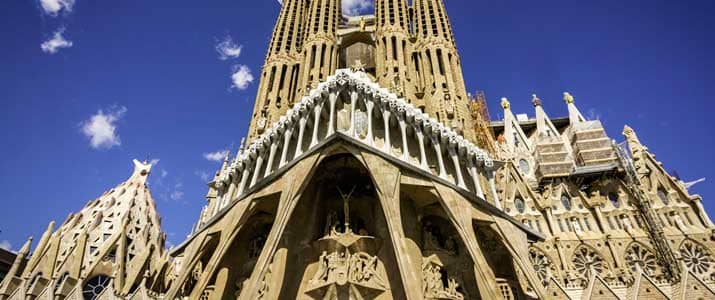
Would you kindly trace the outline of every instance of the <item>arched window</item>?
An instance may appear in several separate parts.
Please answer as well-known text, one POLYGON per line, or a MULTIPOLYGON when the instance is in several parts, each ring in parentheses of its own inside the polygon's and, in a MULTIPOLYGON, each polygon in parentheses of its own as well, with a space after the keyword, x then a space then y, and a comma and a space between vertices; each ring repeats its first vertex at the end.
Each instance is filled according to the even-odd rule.
POLYGON ((617 193, 613 192, 609 192, 608 195, 607 194, 609 200, 614 207, 618 207, 620 206, 619 197, 617 193))
POLYGON ((662 204, 668 205, 669 201, 667 194, 667 192, 661 187, 659 187, 657 193, 658 198, 664 203, 662 204))
POLYGON ((571 204, 571 200, 568 195, 564 194, 561 197, 561 202, 563 206, 566 210, 570 211, 572 207, 571 204))
POLYGON ((530 167, 528 161, 525 159, 520 159, 519 162, 519 170, 524 174, 528 174, 530 170, 530 167))
POLYGON ((94 300, 98 299, 104 290, 110 285, 111 281, 110 277, 103 275, 99 275, 94 277, 93 277, 86 282, 83 288, 83 298, 86 300, 94 300))
POLYGON ((524 213, 525 209, 525 205, 523 200, 521 197, 517 196, 514 201, 515 208, 516 208, 519 213, 524 213))

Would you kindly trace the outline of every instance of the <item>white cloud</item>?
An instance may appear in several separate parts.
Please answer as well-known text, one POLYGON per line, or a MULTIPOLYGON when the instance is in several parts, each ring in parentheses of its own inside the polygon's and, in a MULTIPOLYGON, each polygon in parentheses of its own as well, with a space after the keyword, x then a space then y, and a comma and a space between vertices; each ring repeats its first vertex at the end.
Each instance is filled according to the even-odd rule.
POLYGON ((372 1, 368 0, 342 0, 342 13, 346 15, 353 16, 358 15, 365 12, 372 7, 372 1))
POLYGON ((226 150, 219 150, 217 151, 208 153, 204 153, 203 156, 206 159, 210 161, 218 162, 222 161, 225 157, 227 152, 229 152, 226 150))
MULTIPOLYGON (((353 16, 359 15, 368 12, 366 11, 372 7, 372 0, 342 0, 342 12, 344 15, 353 16)), ((277 0, 280 5, 283 5, 282 0, 277 0)))
POLYGON ((97 114, 91 116, 90 119, 82 123, 82 131, 84 135, 90 139, 90 145, 92 148, 99 149, 101 148, 108 149, 121 144, 120 138, 116 131, 117 131, 116 123, 127 111, 126 107, 111 108, 106 114, 100 109, 97 114))
POLYGON ((57 16, 60 11, 63 10, 67 13, 71 12, 75 3, 75 0, 40 0, 41 7, 46 14, 53 16, 57 16))
POLYGON ((12 247, 11 243, 7 240, 4 240, 0 241, 0 248, 8 251, 12 251, 12 247))
POLYGON ((170 199, 177 201, 182 199, 184 195, 184 192, 182 191, 174 190, 170 195, 170 199))
POLYGON ((160 159, 154 158, 156 159, 151 159, 149 162, 149 163, 151 166, 155 166, 159 163, 160 159))
POLYGON ((195 175, 196 175, 205 183, 209 181, 210 180, 209 175, 210 177, 209 173, 208 173, 204 171, 195 171, 195 175))
POLYGON ((165 178, 168 174, 168 172, 166 170, 162 169, 161 172, 161 178, 165 178))
POLYGON ((224 60, 235 58, 237 58, 240 56, 243 46, 237 44, 232 40, 231 36, 227 35, 216 47, 216 50, 219 54, 219 59, 224 60))
POLYGON ((65 39, 63 35, 65 29, 60 27, 53 35, 53 37, 47 40, 40 45, 43 52, 50 54, 54 54, 58 52, 61 48, 68 48, 73 46, 73 42, 65 39))
POLYGON ((238 65, 234 67, 234 72, 231 77, 233 83, 232 88, 237 88, 235 89, 243 90, 247 88, 249 84, 253 82, 254 78, 250 70, 247 66, 243 65, 238 65))

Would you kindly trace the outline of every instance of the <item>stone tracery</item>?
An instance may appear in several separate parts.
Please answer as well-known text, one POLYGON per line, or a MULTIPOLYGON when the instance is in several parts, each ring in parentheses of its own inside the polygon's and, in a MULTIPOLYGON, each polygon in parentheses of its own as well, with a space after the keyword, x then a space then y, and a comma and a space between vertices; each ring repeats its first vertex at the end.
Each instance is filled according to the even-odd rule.
POLYGON ((685 265, 688 269, 698 275, 705 275, 710 269, 713 264, 713 260, 711 256, 706 249, 699 244, 691 240, 685 240, 681 245, 680 250, 680 254, 685 265))
POLYGON ((582 246, 576 250, 572 260, 572 263, 579 279, 588 281, 592 274, 601 274, 608 270, 607 264, 599 254, 590 248, 585 246, 582 246))
POLYGON ((658 266, 655 255, 649 250, 637 243, 633 243, 628 249, 625 254, 625 260, 631 271, 635 273, 639 269, 646 273, 646 274, 650 276, 655 276, 658 266))
POLYGON ((529 249, 529 255, 530 261, 543 285, 547 286, 552 276, 557 273, 551 260, 548 256, 541 251, 533 247, 529 249))

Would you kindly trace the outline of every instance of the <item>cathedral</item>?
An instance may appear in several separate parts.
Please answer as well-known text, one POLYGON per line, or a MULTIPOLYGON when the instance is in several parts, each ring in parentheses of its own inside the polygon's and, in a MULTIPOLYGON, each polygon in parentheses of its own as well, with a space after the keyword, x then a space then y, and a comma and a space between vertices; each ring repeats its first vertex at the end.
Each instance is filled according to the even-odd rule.
POLYGON ((490 120, 483 93, 466 92, 461 62, 443 0, 375 0, 375 15, 343 17, 340 0, 284 0, 266 54, 247 136, 235 155, 228 155, 208 186, 205 204, 185 241, 167 251, 154 203, 145 181, 152 166, 136 161, 132 176, 70 216, 56 229, 52 221, 34 249, 28 239, 0 287, 0 299, 243 299, 454 299, 715 299, 715 227, 703 207, 700 196, 688 193, 688 185, 669 173, 627 125, 620 137, 609 137, 600 122, 583 117, 572 94, 563 93, 568 117, 549 117, 544 107, 561 101, 546 102, 532 95, 533 114, 512 112, 509 100, 502 97, 503 120, 490 120))

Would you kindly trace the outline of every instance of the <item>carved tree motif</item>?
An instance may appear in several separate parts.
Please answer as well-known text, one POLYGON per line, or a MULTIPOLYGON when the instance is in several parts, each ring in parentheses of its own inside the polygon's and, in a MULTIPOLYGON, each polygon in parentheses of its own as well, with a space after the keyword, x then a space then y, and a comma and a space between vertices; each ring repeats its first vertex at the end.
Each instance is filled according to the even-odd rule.
POLYGON ((644 247, 639 244, 635 243, 629 247, 625 254, 625 259, 627 264, 632 272, 637 272, 637 266, 639 266, 641 270, 650 276, 654 276, 658 266, 657 264, 655 255, 650 251, 644 247))
POLYGON ((680 248, 680 253, 684 263, 688 269, 696 274, 701 275, 705 274, 709 270, 711 265, 713 264, 713 260, 708 252, 700 245, 690 240, 685 240, 682 244, 680 248))
POLYGON ((572 260, 573 265, 575 270, 582 279, 587 279, 591 276, 592 272, 596 272, 596 274, 601 274, 607 267, 605 262, 602 257, 598 255, 595 251, 587 247, 581 247, 576 250, 572 260))
POLYGON ((549 257, 539 250, 532 247, 529 252, 530 256, 529 255, 530 261, 535 270, 543 285, 547 286, 553 273, 556 274, 553 263, 549 257))

